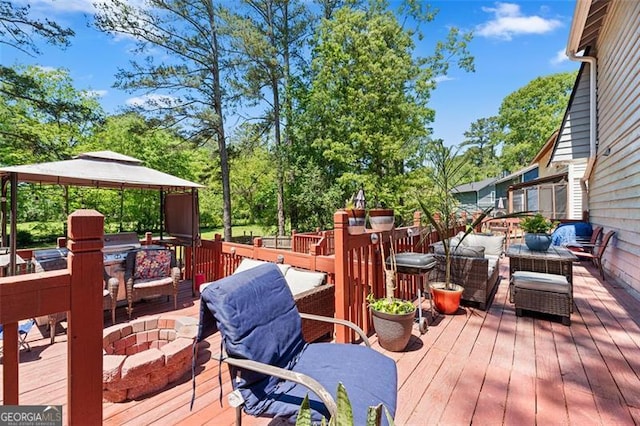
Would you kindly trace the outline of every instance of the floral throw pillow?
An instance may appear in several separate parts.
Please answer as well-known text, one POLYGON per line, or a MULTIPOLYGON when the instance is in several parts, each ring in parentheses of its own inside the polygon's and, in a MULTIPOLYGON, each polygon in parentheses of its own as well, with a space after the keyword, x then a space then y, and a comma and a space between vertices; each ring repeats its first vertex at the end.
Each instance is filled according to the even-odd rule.
POLYGON ((171 252, 168 250, 141 250, 136 253, 136 257, 134 279, 145 279, 166 277, 170 275, 171 252))

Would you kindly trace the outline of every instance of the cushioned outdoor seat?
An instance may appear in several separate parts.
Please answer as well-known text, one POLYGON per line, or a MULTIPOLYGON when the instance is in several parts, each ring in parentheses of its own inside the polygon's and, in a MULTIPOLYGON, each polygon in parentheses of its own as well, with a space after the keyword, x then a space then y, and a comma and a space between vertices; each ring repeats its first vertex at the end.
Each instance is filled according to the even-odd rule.
POLYGON ((533 311, 561 316, 563 324, 570 325, 570 315, 572 311, 572 287, 566 277, 561 275, 543 273, 527 271, 517 271, 512 274, 510 288, 513 302, 515 303, 516 313, 517 316, 522 316, 523 310, 533 311))
MULTIPOLYGON (((27 351, 32 351, 26 339, 29 332, 35 323, 35 319, 31 319, 29 320, 18 324, 18 343, 19 347, 24 349, 27 351)), ((4 328, 2 324, 0 324, 0 340, 4 340, 4 328)), ((3 352, 3 347, 0 347, 0 354, 4 353, 3 352)))
POLYGON ((133 302, 139 298, 163 295, 167 295, 167 299, 173 295, 174 309, 177 309, 177 300, 178 286, 181 274, 180 268, 177 265, 175 254, 169 249, 148 249, 144 248, 130 253, 126 257, 125 278, 126 289, 128 308, 127 310, 130 320, 133 312, 133 302))
MULTIPOLYGON (((290 290, 280 270, 273 264, 264 264, 213 282, 202 290, 198 342, 219 329, 222 336, 223 353, 220 359, 229 364, 233 387, 243 396, 245 412, 251 415, 275 418, 294 423, 304 396, 309 394, 313 422, 320 422, 322 417, 329 418, 335 414, 335 401, 338 382, 343 383, 351 401, 355 424, 366 424, 367 407, 382 404, 395 416, 397 389, 397 373, 394 361, 368 347, 348 344, 318 343, 304 343, 301 330, 301 315, 308 319, 309 315, 299 313, 290 290)), ((348 322, 330 318, 326 320, 344 324, 348 322)), ((360 335, 367 344, 366 336, 356 327, 360 335)))

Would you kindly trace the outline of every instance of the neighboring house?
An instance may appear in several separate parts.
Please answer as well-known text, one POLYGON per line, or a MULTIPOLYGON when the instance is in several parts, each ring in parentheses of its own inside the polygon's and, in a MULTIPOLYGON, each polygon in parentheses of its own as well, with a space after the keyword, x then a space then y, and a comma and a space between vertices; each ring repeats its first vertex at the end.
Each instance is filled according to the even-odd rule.
POLYGON ((608 275, 640 292, 640 107, 640 35, 638 24, 640 20, 640 1, 577 0, 566 51, 570 58, 583 62, 549 165, 567 168, 572 216, 579 210, 586 211, 592 224, 603 226, 605 231, 614 230, 617 234, 604 255, 603 264, 608 275), (584 51, 584 56, 576 56, 576 52, 584 51))
POLYGON ((496 201, 495 190, 495 186, 496 178, 489 178, 478 182, 474 182, 457 186, 452 191, 453 196, 461 203, 461 209, 470 213, 471 213, 491 207, 495 206, 496 201))
POLYGON ((559 133, 557 130, 546 142, 532 161, 530 166, 500 180, 496 184, 496 193, 501 197, 504 187, 508 187, 509 212, 534 211, 539 212, 548 217, 556 219, 563 219, 570 218, 570 197, 568 193, 568 174, 567 167, 563 165, 548 165, 559 133))
POLYGON ((498 179, 495 184, 496 196, 498 200, 502 199, 505 211, 509 212, 527 210, 524 208, 517 208, 523 205, 523 201, 522 194, 518 194, 518 198, 515 203, 516 208, 514 211, 514 198, 511 189, 514 185, 519 185, 537 178, 538 176, 538 164, 533 164, 531 165, 498 179))

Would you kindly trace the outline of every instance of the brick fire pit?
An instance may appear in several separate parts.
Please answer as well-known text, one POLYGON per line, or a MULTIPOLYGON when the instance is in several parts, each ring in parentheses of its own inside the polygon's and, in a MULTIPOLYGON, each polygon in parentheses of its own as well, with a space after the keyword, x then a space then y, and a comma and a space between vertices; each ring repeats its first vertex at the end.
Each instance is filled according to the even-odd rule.
POLYGON ((193 343, 197 334, 198 322, 194 318, 166 315, 162 316, 135 320, 125 324, 116 325, 103 330, 103 401, 120 402, 127 400, 136 399, 164 388, 169 384, 179 379, 191 368, 193 343))

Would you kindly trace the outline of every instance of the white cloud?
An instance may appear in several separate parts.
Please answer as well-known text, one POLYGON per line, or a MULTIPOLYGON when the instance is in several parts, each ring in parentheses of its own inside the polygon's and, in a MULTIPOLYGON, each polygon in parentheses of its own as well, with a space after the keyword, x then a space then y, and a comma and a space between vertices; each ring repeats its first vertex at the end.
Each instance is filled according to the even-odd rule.
POLYGON ((483 11, 494 14, 493 19, 477 26, 475 33, 480 36, 497 38, 505 40, 511 40, 513 36, 528 34, 542 34, 547 33, 561 26, 562 22, 556 19, 547 19, 536 15, 526 16, 521 13, 520 5, 511 3, 496 3, 496 7, 492 8, 482 7, 483 11))
POLYGON ((35 65, 34 68, 36 68, 42 71, 42 72, 49 73, 57 72, 59 69, 59 68, 51 66, 35 65))
POLYGON ((565 49, 560 49, 556 54, 549 62, 553 65, 558 65, 564 62, 569 60, 567 56, 566 57, 565 49))
POLYGON ((134 107, 141 107, 147 109, 152 109, 166 107, 175 105, 176 98, 167 95, 152 94, 148 95, 143 96, 130 98, 125 101, 126 105, 134 107))
POLYGON ((454 78, 447 76, 439 76, 434 79, 435 82, 438 83, 455 80, 454 78))
POLYGON ((61 13, 72 13, 76 12, 87 13, 95 13, 95 8, 93 5, 94 0, 29 0, 31 1, 23 0, 18 0, 17 3, 30 4, 31 7, 37 10, 44 11, 49 11, 61 13))
POLYGON ((106 96, 108 93, 108 91, 106 90, 87 90, 86 93, 89 96, 99 98, 106 96))

